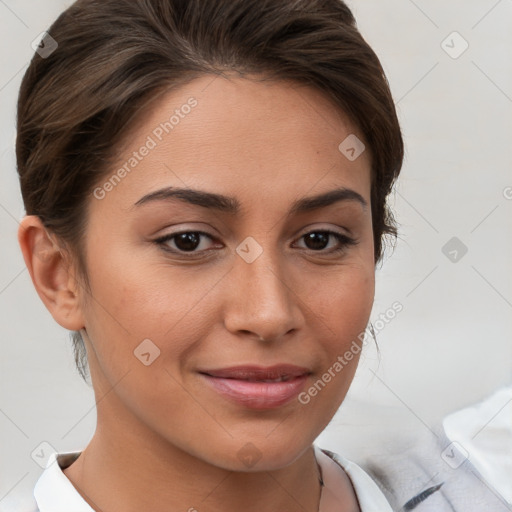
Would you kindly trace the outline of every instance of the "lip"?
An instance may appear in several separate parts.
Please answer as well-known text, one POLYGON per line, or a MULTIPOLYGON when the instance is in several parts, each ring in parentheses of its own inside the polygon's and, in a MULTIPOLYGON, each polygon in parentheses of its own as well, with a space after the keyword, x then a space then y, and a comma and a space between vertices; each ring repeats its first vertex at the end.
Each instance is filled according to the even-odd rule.
POLYGON ((198 372, 214 390, 229 400, 251 409, 273 409, 283 406, 293 400, 301 391, 311 371, 306 368, 288 364, 280 364, 269 367, 253 366, 240 366, 220 369, 204 370, 198 372))

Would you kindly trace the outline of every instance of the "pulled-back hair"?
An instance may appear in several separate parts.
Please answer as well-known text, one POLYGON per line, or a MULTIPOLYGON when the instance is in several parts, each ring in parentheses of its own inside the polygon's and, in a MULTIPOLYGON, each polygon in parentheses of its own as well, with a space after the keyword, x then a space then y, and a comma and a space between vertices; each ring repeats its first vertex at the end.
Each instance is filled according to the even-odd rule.
MULTIPOLYGON (((43 224, 71 249, 78 262, 79 273, 87 284, 83 245, 91 191, 109 172, 116 150, 138 111, 161 91, 176 89, 201 76, 229 72, 261 75, 269 79, 293 81, 321 90, 359 129, 372 155, 371 205, 376 264, 382 257, 385 235, 397 236, 396 223, 385 201, 401 169, 404 150, 400 128, 388 83, 378 58, 360 34, 350 9, 340 0, 79 0, 62 13, 49 29, 50 47, 58 45, 50 54, 35 53, 22 82, 18 103, 17 165, 26 214, 39 216, 43 224)), ((82 377, 86 379, 87 363, 86 350, 79 332, 72 332, 75 363, 82 377)))

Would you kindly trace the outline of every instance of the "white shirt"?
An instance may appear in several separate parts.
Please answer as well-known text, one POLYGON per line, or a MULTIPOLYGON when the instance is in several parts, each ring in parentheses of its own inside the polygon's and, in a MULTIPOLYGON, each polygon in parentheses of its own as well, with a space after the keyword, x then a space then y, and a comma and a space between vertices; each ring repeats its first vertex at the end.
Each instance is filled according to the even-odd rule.
MULTIPOLYGON (((322 475, 324 482, 319 510, 329 512, 333 510, 331 501, 336 499, 337 491, 340 487, 337 483, 341 466, 352 482, 362 512, 393 512, 389 503, 377 485, 363 469, 354 463, 336 454, 336 462, 314 444, 315 455, 322 470, 322 475)), ((80 495, 71 482, 62 471, 74 462, 81 452, 72 452, 52 453, 49 458, 46 467, 36 483, 34 490, 35 505, 30 512, 95 512, 80 495)))
POLYGON ((508 503, 512 506, 512 384, 498 390, 481 402, 448 415, 442 422, 447 436, 450 440, 458 444, 458 448, 467 457, 480 473, 508 503))

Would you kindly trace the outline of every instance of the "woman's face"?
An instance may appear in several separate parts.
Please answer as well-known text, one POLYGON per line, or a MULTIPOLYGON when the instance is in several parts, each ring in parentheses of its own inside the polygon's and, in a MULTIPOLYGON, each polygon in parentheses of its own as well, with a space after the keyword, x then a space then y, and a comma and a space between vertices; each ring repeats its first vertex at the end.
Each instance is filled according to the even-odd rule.
POLYGON ((357 365, 361 343, 359 336, 366 328, 374 296, 374 252, 370 200, 370 155, 356 144, 359 133, 318 91, 282 82, 260 83, 248 79, 205 76, 174 92, 162 95, 131 134, 120 154, 118 164, 99 184, 91 198, 85 245, 91 295, 83 294, 82 309, 91 374, 98 401, 98 428, 115 442, 127 439, 127 431, 136 432, 141 445, 154 438, 210 464, 234 470, 271 469, 286 466, 302 454, 329 422, 347 393, 357 365))

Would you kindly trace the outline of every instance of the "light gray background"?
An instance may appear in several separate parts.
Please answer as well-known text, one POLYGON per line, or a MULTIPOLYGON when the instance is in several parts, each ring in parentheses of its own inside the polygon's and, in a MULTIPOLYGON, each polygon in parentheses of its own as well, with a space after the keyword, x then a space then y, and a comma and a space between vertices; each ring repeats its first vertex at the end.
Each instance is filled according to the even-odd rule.
MULTIPOLYGON (((398 300, 404 308, 377 336, 381 353, 380 360, 372 342, 366 346, 356 378, 346 401, 318 443, 354 457, 365 439, 356 432, 377 436, 382 425, 408 424, 420 430, 436 424, 445 414, 481 400, 497 388, 512 381, 512 271, 512 175, 512 0, 353 0, 348 3, 353 8, 361 32, 380 57, 389 78, 404 133, 407 155, 401 178, 392 199, 401 228, 397 247, 377 272, 377 293, 372 319, 376 319, 398 300), (468 247, 468 253, 454 263, 441 250, 453 236, 468 247), (456 59, 446 52, 459 53, 463 40, 448 36, 456 30, 470 46, 456 59)), ((19 496, 29 495, 42 469, 30 455, 35 451, 49 454, 47 443, 59 452, 83 449, 93 434, 96 420, 93 393, 75 371, 68 334, 54 322, 35 293, 16 241, 18 222, 24 214, 16 173, 14 151, 16 98, 20 80, 32 54, 31 43, 69 2, 57 1, 0 0, 2 44, 0 48, 0 229, 1 245, 0 290, 1 383, 0 394, 0 510, 8 510, 19 496)))

